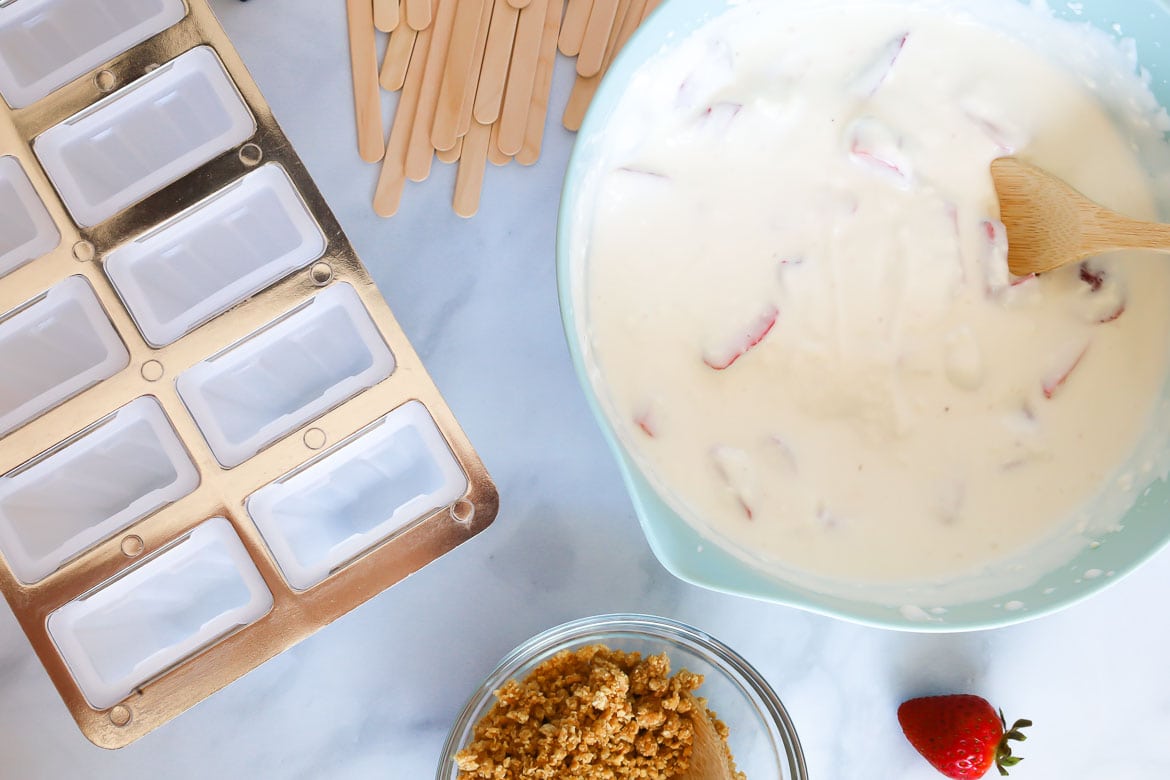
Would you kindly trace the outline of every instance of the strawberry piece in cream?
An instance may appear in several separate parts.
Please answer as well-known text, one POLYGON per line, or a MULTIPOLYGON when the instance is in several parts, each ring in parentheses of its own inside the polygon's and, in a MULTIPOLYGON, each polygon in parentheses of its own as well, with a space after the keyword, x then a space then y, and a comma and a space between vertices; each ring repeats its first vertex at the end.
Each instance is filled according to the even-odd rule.
POLYGON ((762 342, 775 326, 779 313, 775 307, 769 307, 741 333, 726 341, 722 347, 714 350, 704 350, 703 361, 710 368, 721 371, 730 367, 742 356, 762 342))

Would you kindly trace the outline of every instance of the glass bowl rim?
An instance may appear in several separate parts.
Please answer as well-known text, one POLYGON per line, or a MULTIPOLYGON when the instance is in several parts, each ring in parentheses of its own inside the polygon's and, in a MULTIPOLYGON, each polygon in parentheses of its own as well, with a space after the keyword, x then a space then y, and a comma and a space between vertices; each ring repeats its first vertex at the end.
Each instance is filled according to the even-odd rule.
POLYGON ((729 646, 700 629, 674 619, 638 613, 612 613, 571 620, 543 631, 522 642, 502 659, 467 700, 446 738, 436 773, 436 780, 450 780, 452 762, 475 724, 474 718, 486 700, 524 664, 562 645, 600 634, 625 633, 670 643, 696 653, 731 677, 759 699, 763 716, 778 733, 791 774, 790 780, 807 780, 807 769, 800 741, 792 720, 779 697, 761 673, 729 646))

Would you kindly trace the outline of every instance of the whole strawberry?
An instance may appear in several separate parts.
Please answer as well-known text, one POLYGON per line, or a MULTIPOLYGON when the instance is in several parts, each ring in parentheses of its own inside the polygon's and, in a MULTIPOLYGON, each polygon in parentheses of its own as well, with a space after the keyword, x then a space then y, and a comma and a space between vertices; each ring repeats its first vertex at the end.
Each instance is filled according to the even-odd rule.
POLYGON ((1030 720, 1018 720, 1008 729, 1001 710, 998 714, 987 701, 975 695, 956 694, 911 699, 900 705, 897 718, 908 741, 941 773, 955 780, 972 780, 983 777, 994 764, 1002 775, 1008 775, 1007 769, 1022 760, 1012 755, 1010 741, 1027 739, 1021 730, 1032 725, 1030 720))

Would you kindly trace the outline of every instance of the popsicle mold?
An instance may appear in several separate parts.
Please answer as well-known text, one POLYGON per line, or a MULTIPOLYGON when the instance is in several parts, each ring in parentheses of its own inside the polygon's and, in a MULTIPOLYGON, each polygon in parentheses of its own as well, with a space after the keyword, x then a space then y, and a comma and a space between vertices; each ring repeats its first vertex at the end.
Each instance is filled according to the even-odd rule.
POLYGON ((221 517, 206 521, 165 549, 48 615, 48 631, 88 702, 97 709, 106 709, 126 698, 138 687, 186 659, 269 613, 274 599, 232 526, 221 517))
POLYGON ((178 22, 186 15, 186 9, 182 0, 10 0, 0 3, 0 93, 12 108, 24 108, 124 51, 178 22))
POLYGON ((468 479, 423 403, 411 400, 340 446, 288 476, 261 489, 250 497, 246 505, 289 584, 297 590, 305 590, 325 580, 332 571, 411 526, 416 521, 462 497, 468 488, 468 479))
POLYGON ((143 396, 59 445, 0 478, 0 552, 23 583, 38 582, 72 558, 150 514, 192 492, 199 485, 199 474, 157 400, 143 396))
POLYGON ((112 252, 104 263, 106 272, 148 342, 157 347, 168 345, 208 320, 225 311, 297 269, 321 257, 326 247, 325 237, 281 166, 268 164, 194 206, 163 225, 112 252))
POLYGON ((352 285, 336 284, 266 328, 187 370, 177 380, 178 390, 221 465, 230 468, 243 463, 266 446, 391 375, 396 361, 352 285))
POLYGON ((11 156, 2 156, 0 160, 0 278, 28 262, 52 251, 60 242, 60 234, 44 205, 38 196, 18 160, 11 156))
POLYGON ((80 113, 45 131, 33 143, 34 151, 74 218, 83 227, 93 227, 250 138, 256 131, 255 121, 213 49, 201 46, 183 54, 80 113))
POLYGON ((112 750, 128 745, 480 533, 498 515, 499 497, 489 475, 223 30, 207 0, 0 0, 0 591, 79 728, 95 744, 112 750), (248 513, 248 500, 268 487, 273 498, 271 545, 248 513), (327 515, 319 501, 344 500, 347 517, 327 515))
POLYGON ((0 435, 4 435, 98 382, 112 376, 128 364, 130 355, 113 327, 88 281, 81 276, 72 276, 59 283, 43 294, 6 315, 0 315, 0 422, 0 435))

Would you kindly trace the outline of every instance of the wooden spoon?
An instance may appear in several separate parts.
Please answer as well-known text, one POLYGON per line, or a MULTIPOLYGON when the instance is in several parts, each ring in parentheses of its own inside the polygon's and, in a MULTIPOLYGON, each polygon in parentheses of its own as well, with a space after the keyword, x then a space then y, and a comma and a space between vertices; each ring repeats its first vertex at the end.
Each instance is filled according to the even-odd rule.
POLYGON ((688 694, 692 701, 691 713, 694 731, 694 738, 690 763, 685 771, 673 776, 674 780, 733 780, 724 741, 719 735, 705 706, 688 694))
POLYGON ((1001 219, 1007 229, 1009 270, 1017 276, 1042 273, 1110 251, 1139 248, 1170 251, 1170 225, 1134 220, 1107 209, 1090 200, 1066 183, 1037 167, 1016 158, 1006 157, 992 161, 991 171, 1000 203, 1001 219))

